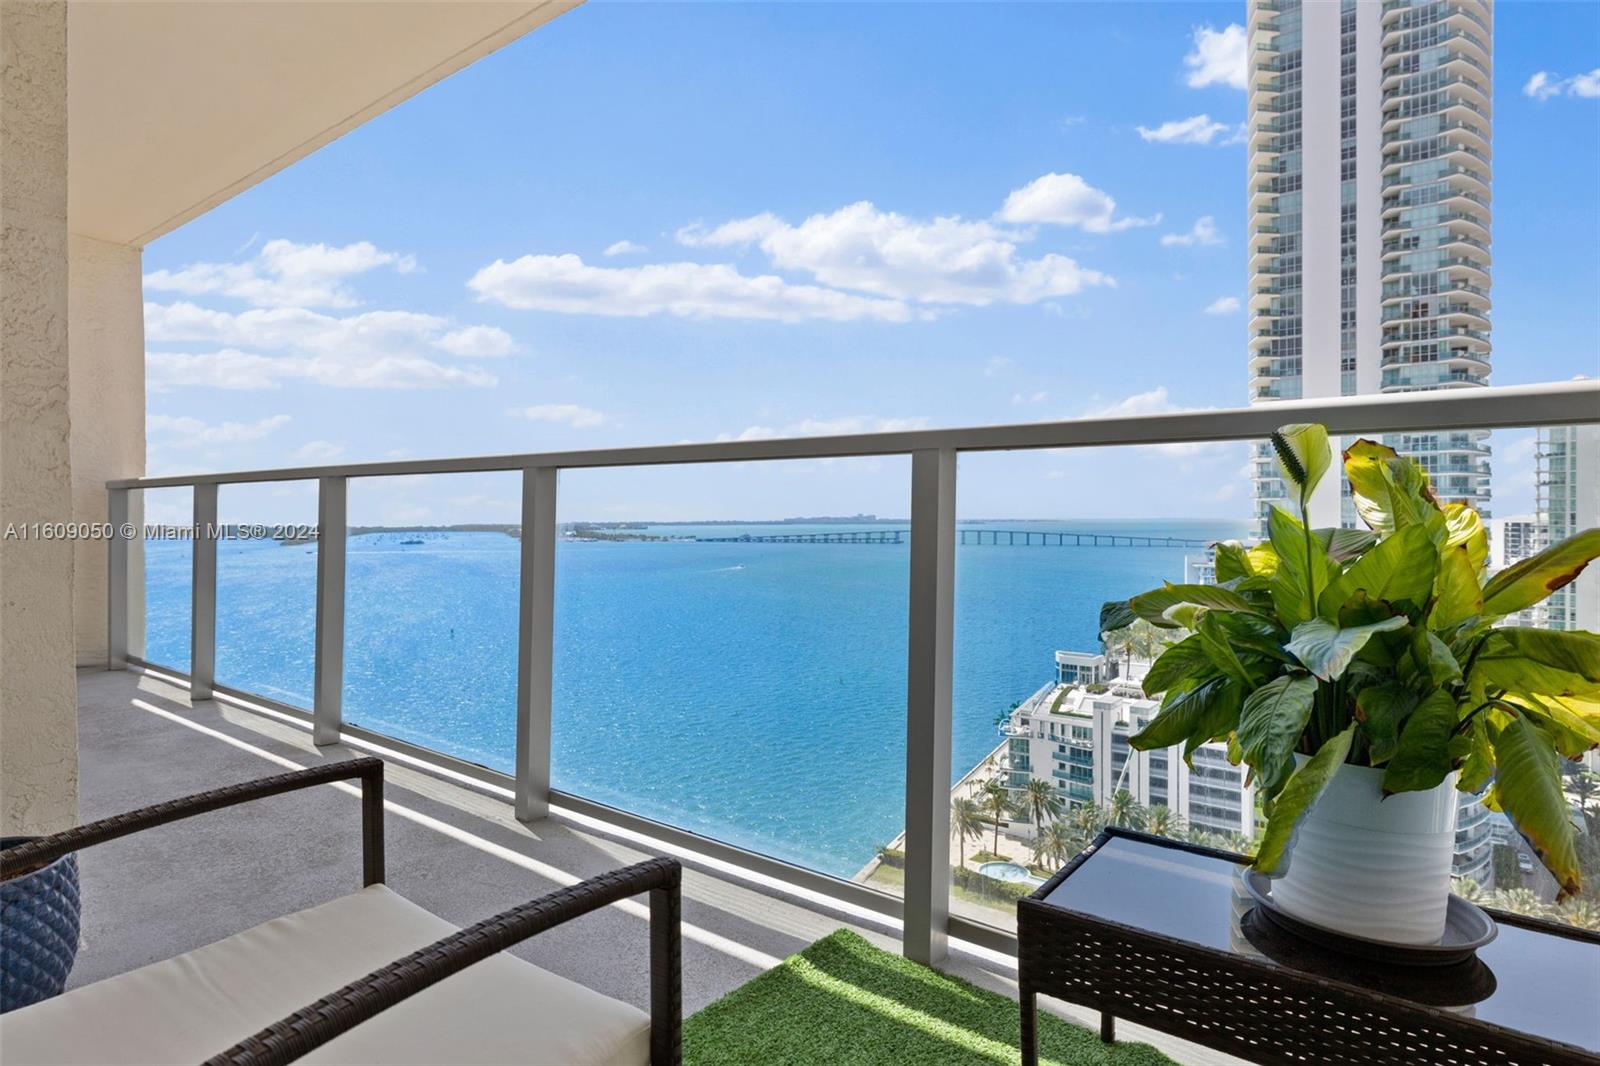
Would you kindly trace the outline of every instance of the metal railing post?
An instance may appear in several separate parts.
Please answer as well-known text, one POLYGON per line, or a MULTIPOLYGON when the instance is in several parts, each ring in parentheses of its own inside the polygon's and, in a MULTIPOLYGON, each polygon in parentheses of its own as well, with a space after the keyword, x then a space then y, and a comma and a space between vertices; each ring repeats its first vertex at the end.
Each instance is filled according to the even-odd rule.
POLYGON ((108 525, 107 604, 107 626, 108 670, 125 670, 130 649, 130 629, 132 604, 130 594, 131 572, 131 497, 136 490, 124 489, 109 489, 107 504, 108 525))
POLYGON ((551 467, 528 467, 522 471, 522 520, 520 548, 517 714, 515 769, 515 816, 526 822, 545 817, 549 811, 553 661, 556 518, 558 469, 551 467))
POLYGON ((314 682, 313 703, 313 742, 319 746, 339 743, 342 724, 342 702, 345 618, 345 593, 347 521, 347 479, 341 476, 319 478, 314 682))
POLYGON ((218 484, 196 484, 193 489, 191 650, 190 683, 190 701, 211 699, 214 695, 216 628, 218 484))
POLYGON ((926 449, 912 453, 912 473, 907 698, 904 905, 903 954, 916 961, 931 965, 946 956, 948 946, 950 797, 952 760, 952 697, 956 475, 957 453, 952 449, 926 449))

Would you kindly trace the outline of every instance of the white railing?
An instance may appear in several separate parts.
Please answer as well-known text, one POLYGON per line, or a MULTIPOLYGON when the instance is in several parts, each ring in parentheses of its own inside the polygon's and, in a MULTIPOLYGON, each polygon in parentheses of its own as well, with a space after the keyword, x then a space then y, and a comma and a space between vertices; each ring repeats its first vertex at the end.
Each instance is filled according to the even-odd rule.
MULTIPOLYGON (((545 816, 553 797, 588 814, 640 827, 642 820, 550 789, 554 581, 558 474, 563 469, 901 455, 912 456, 907 695, 904 900, 898 904, 867 889, 662 826, 647 826, 660 835, 714 847, 722 859, 902 918, 905 954, 924 962, 941 958, 950 934, 1005 949, 1007 935, 949 914, 949 821, 957 456, 960 452, 1168 444, 1260 439, 1286 422, 1323 422, 1333 433, 1427 433, 1459 429, 1504 429, 1600 423, 1600 380, 1550 385, 1280 402, 1248 408, 956 429, 321 466, 108 481, 108 517, 115 532, 142 510, 132 494, 149 488, 190 487, 195 491, 190 685, 193 698, 209 698, 215 690, 216 528, 218 485, 315 479, 319 485, 314 698, 310 717, 316 744, 329 744, 364 732, 345 725, 342 712, 347 481, 351 478, 500 471, 522 472, 522 523, 514 791, 516 815, 527 821, 545 816)), ((129 636, 142 630, 143 619, 129 617, 140 598, 131 594, 132 541, 119 536, 110 542, 109 667, 123 669, 131 658, 129 636)), ((449 757, 397 743, 415 757, 451 764, 449 757)))

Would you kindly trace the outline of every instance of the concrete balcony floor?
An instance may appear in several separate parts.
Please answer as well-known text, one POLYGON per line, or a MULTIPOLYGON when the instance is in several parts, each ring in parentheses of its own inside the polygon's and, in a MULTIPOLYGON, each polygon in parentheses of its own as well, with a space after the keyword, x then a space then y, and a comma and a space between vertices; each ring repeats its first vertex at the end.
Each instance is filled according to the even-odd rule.
MULTIPOLYGON (((84 908, 82 944, 70 984, 82 985, 190 950, 285 913, 314 905, 360 887, 361 862, 358 801, 332 787, 320 787, 185 820, 89 849, 80 855, 84 908)), ((636 861, 649 853, 638 844, 558 814, 529 826, 515 820, 507 800, 391 760, 386 768, 386 881, 393 889, 456 925, 465 925, 573 881, 636 861)), ((358 753, 343 745, 318 750, 302 727, 218 701, 190 702, 187 689, 153 673, 86 671, 79 672, 80 819, 89 821, 182 795, 358 753)), ((836 928, 851 927, 887 950, 898 951, 898 930, 879 916, 805 896, 787 888, 748 883, 687 859, 684 882, 684 1009, 687 1016, 836 928)), ((536 937, 514 951, 531 962, 643 1009, 648 1007, 647 926, 641 912, 612 907, 536 937)), ((993 953, 956 949, 943 968, 1015 998, 1014 965, 993 953)), ((1231 1063, 1239 1061, 1124 1022, 1118 1037, 1154 1044, 1181 1063, 1231 1063)), ((1041 1005, 1090 1028, 1098 1027, 1097 1012, 1041 1000, 1041 1005)))

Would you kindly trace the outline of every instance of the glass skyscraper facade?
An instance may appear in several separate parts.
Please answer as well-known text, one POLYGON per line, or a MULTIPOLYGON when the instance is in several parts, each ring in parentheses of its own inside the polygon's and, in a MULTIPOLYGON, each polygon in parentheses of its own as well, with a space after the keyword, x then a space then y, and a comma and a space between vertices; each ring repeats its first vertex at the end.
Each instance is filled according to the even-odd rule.
MULTIPOLYGON (((1252 401, 1484 386, 1489 380, 1492 5, 1481 0, 1302 3, 1298 0, 1252 0, 1249 16, 1249 394, 1252 401)), ((1442 499, 1467 501, 1488 514, 1490 469, 1486 433, 1459 433, 1395 436, 1385 440, 1425 464, 1442 499)), ((1267 508, 1285 495, 1270 454, 1262 447, 1254 462, 1256 514, 1264 536, 1267 508)), ((1348 498, 1337 516, 1318 516, 1318 521, 1355 522, 1348 498)))

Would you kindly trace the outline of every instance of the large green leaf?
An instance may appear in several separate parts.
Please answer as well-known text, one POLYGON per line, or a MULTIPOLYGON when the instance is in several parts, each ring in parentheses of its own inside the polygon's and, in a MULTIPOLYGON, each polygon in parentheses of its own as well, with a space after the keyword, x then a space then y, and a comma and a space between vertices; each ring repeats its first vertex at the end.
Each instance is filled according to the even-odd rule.
POLYGON ((1199 619, 1196 634, 1211 661, 1219 671, 1239 682, 1242 687, 1249 687, 1255 681, 1252 672, 1246 668, 1230 641, 1230 633, 1221 620, 1217 612, 1208 611, 1199 619))
POLYGON ((1600 636, 1579 631, 1553 631, 1536 629, 1500 628, 1488 633, 1474 661, 1472 681, 1505 691, 1539 696, 1578 697, 1600 696, 1600 636))
POLYGON ((1147 696, 1155 696, 1167 691, 1180 681, 1206 679, 1219 673, 1207 654, 1203 643, 1198 635, 1192 635, 1170 646, 1154 662, 1142 681, 1143 689, 1147 696))
POLYGON ((1217 677, 1169 697, 1157 715, 1143 730, 1129 738, 1129 745, 1139 750, 1156 750, 1185 742, 1185 757, 1202 744, 1226 736, 1238 726, 1243 693, 1238 685, 1226 678, 1217 677))
POLYGON ((1270 593, 1279 622, 1288 630, 1313 616, 1312 588, 1319 592, 1331 581, 1331 565, 1327 557, 1325 545, 1314 535, 1308 538, 1301 522, 1282 508, 1274 506, 1269 513, 1269 537, 1280 562, 1271 579, 1270 593))
POLYGON ((1578 577, 1590 561, 1600 556, 1600 528, 1585 531, 1499 572, 1483 588, 1484 612, 1497 617, 1512 614, 1542 601, 1552 592, 1563 587, 1578 577))
POLYGON ((1376 534, 1369 530, 1339 527, 1328 529, 1319 529, 1314 532, 1323 539, 1330 559, 1342 565, 1359 557, 1372 547, 1379 539, 1376 534))
POLYGON ((1188 584, 1175 584, 1168 582, 1161 587, 1134 597, 1127 602, 1137 616, 1163 628, 1180 628, 1178 624, 1168 617, 1167 612, 1180 605, 1191 605, 1204 608, 1265 614, 1264 609, 1238 593, 1216 585, 1188 584))
POLYGON ((1270 877, 1280 877, 1289 871, 1294 840, 1300 826, 1348 756, 1355 728, 1354 722, 1329 739, 1302 765, 1293 773, 1276 799, 1253 866, 1270 877))
POLYGON ((1494 771, 1494 753, 1485 716, 1481 714, 1474 716, 1466 731, 1452 737, 1450 744, 1452 759, 1461 761, 1457 786, 1459 790, 1475 795, 1483 791, 1492 779, 1494 771))
POLYGON ((1270 440, 1278 460, 1278 466, 1285 480, 1297 489, 1303 497, 1309 497, 1333 462, 1327 431, 1321 424, 1310 423, 1285 425, 1272 434, 1270 440))
POLYGON ((1275 795, 1293 770, 1293 755, 1312 711, 1317 684, 1313 678, 1305 676, 1295 677, 1285 675, 1276 678, 1249 694, 1241 710, 1237 738, 1242 758, 1255 772, 1257 782, 1268 797, 1275 795))
POLYGON ((1368 762, 1373 766, 1381 766, 1392 758, 1398 746, 1398 735, 1401 724, 1417 705, 1418 697, 1414 691, 1397 683, 1367 687, 1357 694, 1355 702, 1355 716, 1368 743, 1368 762))
POLYGON ((1495 731, 1492 740, 1496 762, 1496 771, 1492 793, 1499 809, 1506 813, 1558 882, 1562 899, 1580 890, 1580 877, 1573 828, 1559 770, 1559 759, 1549 740, 1525 717, 1517 716, 1495 731))
POLYGON ((1419 610, 1426 605, 1432 594, 1438 560, 1438 552, 1425 526, 1409 525, 1380 541, 1334 580, 1319 597, 1319 615, 1329 619, 1336 618, 1340 607, 1358 591, 1365 591, 1369 597, 1395 603, 1406 601, 1419 610))
POLYGON ((1322 618, 1311 619, 1296 626, 1286 647, 1314 676, 1325 681, 1337 680, 1357 654, 1375 634, 1403 628, 1410 623, 1404 616, 1395 616, 1383 620, 1348 628, 1342 628, 1322 618))
POLYGON ((1412 657, 1419 671, 1433 685, 1441 685, 1462 680, 1462 670, 1447 644, 1431 631, 1419 627, 1414 631, 1411 647, 1412 657))
POLYGON ((1131 626, 1138 618, 1127 600, 1104 602, 1100 611, 1099 630, 1101 635, 1131 626))
POLYGON ((1448 629, 1481 614, 1483 610, 1483 595, 1478 576, 1478 567, 1473 564, 1468 546, 1461 545, 1446 550, 1440 557, 1433 590, 1433 604, 1428 619, 1428 625, 1434 629, 1448 629))
POLYGON ((1513 700, 1516 704, 1537 713, 1547 724, 1558 749, 1564 757, 1577 758, 1600 744, 1600 714, 1586 713, 1582 708, 1600 708, 1600 706, 1556 697, 1523 697, 1513 700))
POLYGON ((1357 511, 1370 528, 1382 536, 1400 528, 1425 522, 1430 515, 1439 513, 1426 472, 1414 461, 1377 442, 1362 438, 1344 452, 1344 464, 1357 511))
POLYGON ((1436 689, 1423 698, 1406 718, 1394 753, 1385 771, 1382 787, 1385 794, 1428 790, 1442 783, 1453 768, 1448 748, 1452 733, 1458 724, 1459 714, 1456 699, 1443 689, 1436 689))

